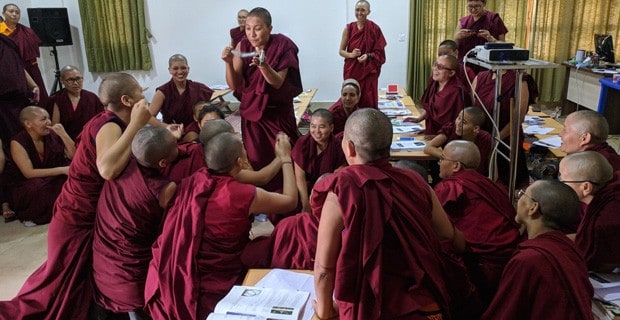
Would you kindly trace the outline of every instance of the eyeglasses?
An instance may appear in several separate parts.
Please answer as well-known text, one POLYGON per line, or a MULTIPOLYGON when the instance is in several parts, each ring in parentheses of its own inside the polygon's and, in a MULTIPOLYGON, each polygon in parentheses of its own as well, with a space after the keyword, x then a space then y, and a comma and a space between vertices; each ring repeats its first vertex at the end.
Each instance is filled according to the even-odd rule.
POLYGON ((588 182, 592 184, 593 185, 598 186, 599 184, 599 183, 587 180, 563 180, 560 173, 559 175, 558 173, 558 181, 566 184, 567 183, 583 183, 588 182))
POLYGON ((435 68, 436 68, 441 71, 443 70, 447 70, 452 71, 455 69, 448 68, 448 67, 441 64, 436 61, 431 65, 435 68))
POLYGON ((467 8, 470 9, 477 9, 482 7, 484 5, 478 4, 476 5, 467 5, 467 8))
POLYGON ((77 77, 73 78, 69 78, 64 80, 66 82, 76 84, 80 83, 83 79, 83 77, 77 77))
POLYGON ((438 162, 441 163, 444 161, 449 161, 458 163, 462 165, 464 166, 462 167, 465 167, 461 161, 449 159, 445 157, 446 156, 442 153, 439 158, 438 162))
POLYGON ((518 200, 522 197, 524 196, 528 198, 532 201, 535 202, 539 202, 533 198, 526 193, 525 190, 521 189, 516 192, 515 199, 518 200))

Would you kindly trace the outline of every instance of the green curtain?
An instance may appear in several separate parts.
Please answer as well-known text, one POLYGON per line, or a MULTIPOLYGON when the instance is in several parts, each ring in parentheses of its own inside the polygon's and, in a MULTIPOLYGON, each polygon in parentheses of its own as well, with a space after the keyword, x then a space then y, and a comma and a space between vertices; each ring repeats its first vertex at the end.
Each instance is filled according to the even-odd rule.
POLYGON ((78 0, 82 22, 86 54, 89 68, 91 72, 114 72, 126 70, 152 70, 152 61, 149 46, 149 39, 151 35, 146 27, 144 7, 144 0, 78 0))

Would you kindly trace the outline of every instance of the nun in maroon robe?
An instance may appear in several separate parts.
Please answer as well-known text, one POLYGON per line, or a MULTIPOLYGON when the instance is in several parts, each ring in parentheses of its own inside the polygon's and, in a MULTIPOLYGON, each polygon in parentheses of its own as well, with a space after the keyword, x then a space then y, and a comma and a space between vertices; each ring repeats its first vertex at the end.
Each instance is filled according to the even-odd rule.
POLYGON ((97 154, 95 138, 101 127, 108 123, 116 123, 123 131, 127 124, 111 111, 105 111, 94 117, 86 126, 76 144, 77 150, 71 164, 67 180, 55 204, 53 218, 50 224, 48 234, 48 260, 28 278, 18 294, 12 301, 0 302, 0 318, 13 319, 33 318, 42 319, 86 319, 92 298, 91 268, 92 252, 92 239, 96 208, 104 180, 99 174, 94 155, 97 154))
POLYGON ((318 145, 310 133, 300 138, 291 152, 291 156, 293 160, 306 174, 307 190, 310 191, 319 177, 326 173, 332 173, 337 169, 347 164, 341 145, 342 141, 342 134, 335 135, 331 134, 326 147, 321 153, 318 153, 318 145))
POLYGON ((361 95, 359 105, 378 108, 378 80, 381 72, 381 68, 386 60, 385 51, 384 49, 387 43, 379 26, 370 20, 365 19, 363 26, 360 30, 357 21, 349 23, 345 28, 348 38, 345 47, 340 49, 351 53, 355 49, 360 49, 361 55, 368 54, 368 59, 364 62, 360 62, 355 58, 345 58, 344 64, 343 79, 353 78, 359 82, 361 95))
MULTIPOLYGON (((497 40, 503 41, 503 37, 508 31, 504 23, 499 14, 486 10, 481 16, 477 18, 472 14, 459 19, 459 29, 466 29, 475 31, 484 30, 489 31, 489 34, 497 40)), ((462 61, 464 56, 477 45, 483 45, 489 40, 479 36, 478 33, 470 32, 467 37, 457 40, 459 53, 458 60, 462 61)), ((473 2, 479 2, 486 3, 486 0, 484 1, 470 1, 473 2)), ((478 68, 474 68, 475 71, 481 70, 478 68)))
MULTIPOLYGON (((488 176, 489 160, 492 150, 493 146, 493 142, 492 137, 487 131, 480 129, 472 142, 477 146, 480 153, 480 164, 476 171, 485 176, 488 176)), ((440 130, 439 134, 444 134, 447 139, 442 147, 446 147, 444 146, 451 141, 456 140, 462 139, 462 136, 458 136, 456 133, 456 127, 455 123, 448 123, 440 130)))
MULTIPOLYGON (((269 164, 275 157, 273 146, 278 132, 284 132, 289 136, 293 145, 298 138, 298 134, 293 105, 293 98, 302 92, 302 86, 297 55, 298 49, 291 39, 281 34, 271 34, 267 43, 264 48, 266 62, 276 71, 288 69, 286 77, 281 87, 277 89, 268 84, 258 68, 250 64, 253 58, 243 58, 243 67, 242 71, 244 86, 235 91, 240 97, 240 113, 242 118, 241 129, 243 139, 247 152, 248 158, 253 168, 262 168, 269 164)), ((281 172, 264 188, 271 191, 280 189, 282 185, 281 172)), ((255 51, 248 39, 244 38, 239 45, 241 52, 248 52, 255 51)))
POLYGON ((481 319, 516 319, 544 319, 559 320, 572 319, 577 320, 593 318, 591 302, 593 295, 593 290, 589 280, 584 260, 573 243, 566 235, 559 231, 551 231, 525 241, 519 245, 517 250, 504 269, 497 294, 481 319))
POLYGON ((213 91, 212 89, 201 83, 186 79, 186 85, 184 93, 180 95, 173 78, 169 82, 157 88, 157 90, 162 92, 165 97, 160 110, 163 118, 163 122, 170 124, 176 123, 188 126, 195 121, 193 117, 193 105, 200 100, 210 101, 213 91))
POLYGON ((618 244, 620 240, 620 216, 617 209, 620 208, 620 183, 619 176, 620 172, 616 172, 612 180, 606 185, 595 193, 594 197, 586 209, 585 214, 577 230, 575 238, 575 244, 584 257, 588 266, 588 270, 592 270, 596 271, 600 270, 605 271, 611 266, 620 266, 620 247, 618 244))
POLYGON ((425 307, 433 306, 447 312, 449 296, 444 281, 445 274, 438 237, 431 227, 432 191, 420 175, 410 170, 392 167, 386 158, 362 165, 351 165, 315 184, 311 201, 313 212, 320 212, 328 193, 334 192, 341 207, 344 223, 342 234, 342 245, 336 267, 334 296, 338 305, 341 319, 378 318, 394 318, 398 316, 412 316, 425 307))
POLYGON ((205 167, 188 178, 182 181, 177 191, 177 195, 166 217, 162 233, 153 246, 153 258, 149 267, 145 291, 146 311, 155 319, 204 319, 212 311, 219 300, 224 297, 234 284, 239 284, 245 274, 245 269, 241 261, 242 250, 249 241, 249 232, 252 224, 248 218, 251 204, 255 197, 256 187, 251 185, 239 183, 232 177, 209 172, 205 167))
POLYGON ((24 71, 24 64, 20 57, 18 48, 14 42, 4 35, 0 34, 0 64, 0 85, 0 115, 0 138, 4 144, 5 154, 8 154, 9 144, 10 139, 23 129, 19 120, 19 115, 22 109, 27 106, 29 102, 28 98, 29 94, 26 78, 24 71))
MULTIPOLYGON (((16 212, 20 221, 31 221, 38 225, 49 223, 52 217, 52 210, 55 202, 61 191, 63 183, 68 179, 65 174, 38 178, 26 178, 21 172, 15 163, 11 162, 7 169, 9 169, 10 193, 10 202, 16 212)), ((65 145, 60 137, 54 132, 50 130, 49 134, 44 137, 44 154, 39 154, 29 133, 25 129, 14 137, 12 141, 15 141, 21 145, 27 153, 32 164, 33 169, 44 169, 69 166, 70 162, 65 153, 65 145)))
POLYGON ((463 232, 469 250, 464 258, 471 278, 475 283, 482 301, 488 305, 496 290, 504 267, 512 255, 521 239, 519 228, 514 219, 516 213, 505 188, 492 181, 475 170, 465 169, 452 173, 449 177, 445 177, 434 187, 437 197, 456 228, 463 232))
POLYGON ((231 47, 236 48, 237 44, 247 35, 245 35, 245 31, 244 29, 240 29, 240 27, 235 27, 231 29, 230 28, 231 46, 231 47))
POLYGON ((182 143, 178 145, 178 155, 175 161, 164 167, 161 171, 163 175, 170 180, 178 184, 185 178, 188 177, 201 168, 206 168, 203 147, 202 143, 192 142, 182 143))
POLYGON ((93 276, 96 287, 94 295, 95 302, 104 309, 120 313, 141 311, 144 306, 144 286, 149 263, 152 257, 151 247, 160 232, 164 211, 160 204, 161 191, 170 183, 156 169, 143 167, 133 157, 123 172, 117 179, 105 181, 97 207, 97 213, 93 241, 93 276))
POLYGON ((606 158, 613 168, 614 172, 620 170, 620 155, 616 152, 614 148, 610 146, 607 142, 599 144, 594 144, 586 146, 585 151, 596 151, 602 155, 606 158))
POLYGON ((443 126, 454 121, 462 110, 470 104, 470 99, 469 95, 465 93, 460 80, 455 76, 451 76, 440 91, 440 81, 432 80, 424 91, 421 102, 426 113, 425 126, 425 135, 434 135, 438 134, 443 126))
POLYGON ((289 269, 310 270, 314 269, 314 260, 316 253, 317 234, 319 223, 318 217, 308 212, 302 212, 293 216, 282 219, 275 227, 271 235, 271 240, 273 244, 271 259, 271 267, 276 268, 289 269))
POLYGON ((55 118, 53 113, 57 106, 59 120, 71 138, 75 140, 82 130, 85 124, 96 115, 104 110, 104 108, 99 98, 95 93, 82 89, 80 92, 80 96, 78 104, 74 106, 71 101, 66 87, 50 96, 48 101, 47 108, 48 112, 55 118))

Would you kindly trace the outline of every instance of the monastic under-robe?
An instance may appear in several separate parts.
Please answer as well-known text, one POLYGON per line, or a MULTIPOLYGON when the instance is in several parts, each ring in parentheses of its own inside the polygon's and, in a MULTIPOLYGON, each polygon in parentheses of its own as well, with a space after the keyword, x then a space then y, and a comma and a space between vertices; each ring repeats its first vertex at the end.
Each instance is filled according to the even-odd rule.
POLYGON ((335 135, 331 135, 324 150, 318 154, 318 145, 309 132, 300 138, 291 152, 291 157, 298 166, 304 170, 307 183, 308 193, 312 190, 313 185, 320 176, 326 173, 332 173, 338 168, 347 164, 341 144, 342 142, 342 134, 335 135))
POLYGON ((46 108, 51 116, 53 111, 54 103, 58 107, 59 115, 59 121, 63 126, 68 135, 75 141, 86 123, 96 115, 104 110, 104 108, 98 96, 92 92, 82 89, 80 92, 80 98, 76 107, 73 106, 67 91, 65 88, 51 95, 46 108))
MULTIPOLYGON (((266 62, 276 71, 288 69, 286 77, 281 87, 277 89, 268 84, 257 66, 249 66, 253 58, 244 58, 242 74, 244 85, 235 92, 240 101, 240 112, 242 119, 241 128, 242 136, 249 160, 253 168, 258 170, 269 164, 275 158, 274 145, 278 132, 284 132, 289 136, 292 146, 298 140, 298 133, 293 104, 293 100, 302 90, 297 47, 288 37, 280 34, 272 34, 264 49, 266 62)), ((264 188, 271 191, 282 189, 282 174, 280 173, 264 188)), ((247 39, 243 39, 240 43, 240 51, 245 52, 256 51, 247 39)))
POLYGON ((442 179, 434 188, 438 198, 455 227, 462 232, 467 243, 468 249, 465 259, 469 274, 476 286, 483 302, 488 304, 498 286, 503 269, 513 253, 521 239, 519 228, 514 219, 516 214, 515 210, 510 201, 506 189, 474 170, 463 170, 454 173, 449 177, 442 179))
MULTIPOLYGON (((62 186, 67 179, 67 175, 60 175, 29 179, 24 176, 14 162, 6 168, 13 172, 9 181, 11 197, 10 202, 18 217, 22 221, 31 221, 37 224, 47 224, 51 220, 54 203, 61 191, 62 186)), ((44 169, 68 166, 70 161, 65 154, 65 146, 61 138, 55 132, 50 131, 49 135, 44 137, 44 154, 39 154, 31 137, 25 129, 14 137, 13 140, 20 144, 26 152, 32 164, 33 169, 44 169)))
POLYGON ((620 156, 607 142, 600 144, 596 144, 586 147, 586 151, 595 151, 599 153, 605 157, 612 166, 614 171, 620 171, 620 156))
POLYGON ((616 172, 612 181, 604 187, 596 192, 593 199, 587 207, 585 214, 576 232, 575 243, 580 252, 583 254, 589 270, 597 271, 602 267, 611 265, 620 266, 620 247, 618 244, 620 240, 620 216, 617 209, 620 208, 620 187, 619 172, 616 172))
POLYGON ((68 177, 56 202, 48 233, 48 259, 26 281, 19 293, 12 301, 0 302, 0 319, 20 319, 25 318, 48 319, 87 319, 88 311, 92 298, 92 240, 97 204, 104 180, 99 174, 96 163, 96 136, 103 125, 113 122, 123 130, 127 125, 111 111, 104 111, 93 118, 85 127, 77 142, 77 150, 71 163, 68 177))
POLYGON ((484 314, 483 319, 533 319, 571 320, 592 319, 591 300, 593 296, 593 290, 589 280, 585 263, 574 244, 561 231, 551 231, 520 243, 517 250, 504 269, 497 293, 491 305, 484 314))
POLYGON ((246 271, 241 261, 241 252, 248 242, 251 225, 249 218, 249 208, 255 196, 256 186, 239 183, 233 177, 213 174, 204 167, 188 178, 182 181, 177 191, 177 195, 166 217, 162 233, 153 246, 153 258, 149 266, 145 291, 146 311, 155 319, 196 319, 203 320, 213 309, 218 301, 236 284, 240 283, 246 271))
MULTIPOLYGON (((481 17, 476 21, 472 15, 465 16, 459 19, 459 24, 462 29, 466 29, 478 31, 481 30, 488 30, 491 35, 498 40, 500 35, 508 33, 507 29, 498 13, 487 11, 486 14, 481 17)), ((482 37, 480 37, 476 34, 471 35, 458 41, 458 47, 459 53, 458 60, 462 61, 464 56, 477 45, 483 45, 488 41, 482 37)))
POLYGON ((382 65, 386 62, 385 47, 387 43, 379 26, 370 20, 366 20, 363 28, 359 29, 356 22, 351 22, 346 26, 348 33, 348 41, 345 50, 351 52, 355 49, 359 49, 362 54, 370 54, 370 57, 363 63, 358 62, 356 58, 345 58, 344 64, 343 79, 347 79, 352 78, 358 81, 360 85, 360 106, 368 106, 374 108, 378 108, 378 79, 380 75, 382 65))
POLYGON ((178 157, 172 162, 161 170, 163 176, 178 184, 185 178, 188 177, 201 168, 206 168, 206 164, 204 156, 204 148, 201 143, 191 142, 181 143, 178 146, 178 157))
POLYGON ((212 89, 201 83, 190 80, 186 80, 186 85, 184 93, 180 94, 173 80, 172 79, 168 82, 156 89, 164 94, 165 98, 160 110, 164 122, 168 124, 178 123, 188 127, 194 120, 193 105, 200 100, 210 101, 213 91, 212 89))
POLYGON ((94 300, 100 307, 116 312, 128 312, 142 309, 144 305, 144 287, 149 264, 152 257, 151 247, 160 232, 164 211, 160 206, 159 197, 162 190, 169 182, 155 169, 140 166, 133 157, 119 177, 105 182, 98 204, 93 241, 93 276, 95 287, 94 300))
MULTIPOLYGON (((477 171, 483 175, 488 176, 489 160, 493 146, 492 136, 486 131, 480 129, 476 136, 472 142, 478 147, 480 154, 480 163, 477 171)), ((456 124, 454 122, 446 124, 440 131, 439 134, 444 134, 447 138, 446 143, 442 147, 442 148, 451 141, 455 140, 464 139, 460 136, 456 135, 456 124)))
POLYGON ((441 91, 439 89, 439 82, 431 80, 425 90, 421 99, 422 105, 427 114, 425 122, 425 134, 430 135, 434 135, 438 134, 443 126, 454 121, 464 108, 470 105, 470 98, 463 88, 460 81, 456 76, 450 78, 441 91))
POLYGON ((445 276, 438 237, 431 227, 432 191, 420 175, 410 170, 395 168, 385 158, 365 165, 351 165, 319 181, 315 186, 311 202, 313 212, 318 215, 329 192, 334 192, 342 210, 344 225, 342 232, 342 243, 336 267, 334 295, 338 305, 341 319, 377 318, 390 319, 411 314, 428 305, 437 304, 443 312, 448 310, 448 294, 444 280, 445 276))

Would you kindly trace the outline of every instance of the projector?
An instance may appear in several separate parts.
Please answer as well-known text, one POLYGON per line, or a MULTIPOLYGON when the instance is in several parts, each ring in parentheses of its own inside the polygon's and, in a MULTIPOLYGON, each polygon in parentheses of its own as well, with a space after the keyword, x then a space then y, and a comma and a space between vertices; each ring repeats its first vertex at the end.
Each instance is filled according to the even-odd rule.
POLYGON ((480 60, 487 62, 506 62, 521 61, 525 61, 529 60, 529 50, 513 47, 508 48, 504 47, 495 48, 491 46, 480 45, 475 47, 478 49, 477 58, 480 60))

